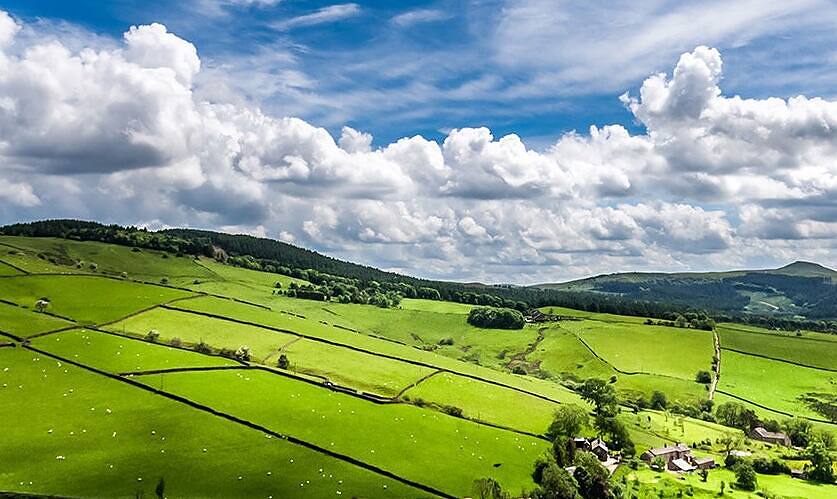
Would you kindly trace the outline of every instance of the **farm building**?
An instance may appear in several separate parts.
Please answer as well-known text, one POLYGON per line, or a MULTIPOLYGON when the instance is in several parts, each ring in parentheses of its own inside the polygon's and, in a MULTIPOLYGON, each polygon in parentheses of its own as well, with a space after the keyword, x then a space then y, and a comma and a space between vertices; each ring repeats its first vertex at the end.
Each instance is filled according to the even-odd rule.
POLYGON ((696 469, 710 469, 715 467, 715 462, 713 458, 709 457, 695 458, 691 453, 691 449, 683 443, 678 443, 674 445, 661 448, 654 448, 645 452, 641 457, 644 461, 651 462, 657 458, 662 458, 665 462, 666 469, 679 472, 690 472, 696 469))
POLYGON ((755 427, 749 434, 750 438, 769 443, 781 445, 789 447, 791 446, 791 440, 786 434, 779 432, 771 432, 762 427, 755 427))
POLYGON ((594 454, 600 461, 604 462, 609 459, 609 449, 604 441, 597 438, 593 439, 589 439, 582 437, 573 437, 573 443, 576 449, 590 452, 594 454))
POLYGON ((524 318, 525 321, 529 323, 542 323, 556 321, 557 317, 553 315, 549 314, 545 314, 537 309, 532 309, 524 318))

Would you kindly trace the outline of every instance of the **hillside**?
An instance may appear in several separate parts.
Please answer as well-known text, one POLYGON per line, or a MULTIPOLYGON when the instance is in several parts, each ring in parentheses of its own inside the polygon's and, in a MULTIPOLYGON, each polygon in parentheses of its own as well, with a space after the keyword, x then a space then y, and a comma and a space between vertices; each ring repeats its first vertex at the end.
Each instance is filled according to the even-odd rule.
POLYGON ((754 270, 740 270, 725 272, 697 273, 616 273, 556 284, 541 284, 534 287, 541 289, 599 293, 608 296, 617 296, 630 299, 690 305, 700 308, 722 312, 772 316, 801 317, 812 319, 837 319, 837 271, 815 263, 798 261, 776 269, 754 270))
MULTIPOLYGON (((837 434, 837 409, 833 394, 837 354, 837 337, 813 332, 790 334, 724 323, 713 331, 648 323, 644 318, 549 307, 542 309, 564 319, 511 330, 476 328, 466 321, 471 305, 409 297, 392 307, 297 298, 288 291, 310 283, 301 279, 224 264, 206 256, 176 256, 165 251, 47 237, 0 236, 0 383, 0 418, 7 429, 0 440, 1 490, 23 494, 83 497, 150 496, 164 482, 166 497, 478 497, 478 480, 490 479, 514 494, 537 489, 532 473, 536 462, 555 447, 546 434, 556 410, 572 406, 593 410, 583 388, 588 379, 600 380, 622 405, 607 427, 589 417, 577 432, 585 436, 601 435, 625 457, 609 482, 639 497, 714 497, 721 482, 734 483, 734 469, 720 465, 705 482, 696 472, 682 477, 655 471, 629 456, 676 441, 688 442, 696 454, 724 462, 724 437, 733 436, 756 457, 803 467, 808 454, 741 439, 744 426, 763 422, 793 429, 794 420, 806 423, 795 439, 837 434), (730 417, 726 408, 749 418, 745 421, 730 417), (695 379, 703 371, 716 383, 695 379)), ((833 498, 836 487, 779 475, 759 475, 760 490, 778 497, 833 498)), ((732 497, 757 497, 737 490, 732 497)))

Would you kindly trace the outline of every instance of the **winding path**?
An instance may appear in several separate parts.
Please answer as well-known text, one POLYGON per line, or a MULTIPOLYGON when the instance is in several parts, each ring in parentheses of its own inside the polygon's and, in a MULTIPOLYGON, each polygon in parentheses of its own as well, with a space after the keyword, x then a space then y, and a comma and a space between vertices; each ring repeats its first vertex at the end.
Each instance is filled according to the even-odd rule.
POLYGON ((710 386, 708 399, 713 402, 721 372, 721 351, 720 340, 717 329, 713 329, 713 333, 715 354, 715 358, 718 361, 713 363, 713 371, 712 380, 710 386))

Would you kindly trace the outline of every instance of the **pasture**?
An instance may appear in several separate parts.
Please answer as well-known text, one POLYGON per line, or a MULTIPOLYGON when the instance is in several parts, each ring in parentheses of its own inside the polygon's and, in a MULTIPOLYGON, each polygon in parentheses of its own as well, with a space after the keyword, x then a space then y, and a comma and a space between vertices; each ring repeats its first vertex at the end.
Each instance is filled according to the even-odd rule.
POLYGON ((548 442, 481 425, 434 411, 403 404, 379 405, 356 397, 329 391, 314 385, 261 371, 213 371, 200 373, 186 372, 165 375, 165 390, 267 427, 277 432, 303 439, 328 449, 354 457, 392 472, 459 496, 469 494, 475 477, 494 477, 510 491, 533 487, 529 473, 537 456, 547 448, 548 442))
POLYGON ((232 366, 238 364, 226 358, 198 354, 191 351, 178 349, 130 338, 125 338, 106 333, 83 329, 76 329, 37 338, 31 342, 32 346, 64 358, 113 373, 178 368, 232 366))
POLYGON ((49 331, 69 326, 73 326, 71 322, 48 315, 49 314, 38 313, 30 309, 2 303, 0 303, 0 332, 6 332, 21 337, 25 337, 42 332, 49 331))
POLYGON ((40 298, 49 298, 50 304, 47 310, 58 315, 72 318, 84 325, 106 323, 155 305, 190 296, 187 292, 160 286, 147 285, 125 280, 93 276, 53 275, 34 275, 28 276, 4 278, 0 290, 0 298, 25 306, 33 307, 40 298))
POLYGON ((814 333, 808 333, 799 337, 791 333, 772 333, 765 330, 761 331, 743 330, 734 325, 720 325, 718 329, 722 347, 775 359, 783 360, 807 366, 828 369, 837 371, 837 336, 814 333))
POLYGON ((0 417, 4 425, 0 455, 4 470, 0 475, 0 489, 30 494, 97 497, 108 496, 133 497, 141 493, 150 498, 160 478, 165 478, 166 495, 170 497, 336 497, 338 491, 347 496, 384 497, 425 497, 424 493, 372 472, 280 439, 270 439, 263 433, 120 382, 105 378, 30 351, 5 348, 0 353, 0 417))

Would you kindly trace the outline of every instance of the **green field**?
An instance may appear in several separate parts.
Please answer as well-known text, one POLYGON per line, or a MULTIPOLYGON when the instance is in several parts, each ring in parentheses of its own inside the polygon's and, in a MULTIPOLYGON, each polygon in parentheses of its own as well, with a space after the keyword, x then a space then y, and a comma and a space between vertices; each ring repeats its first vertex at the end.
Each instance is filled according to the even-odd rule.
POLYGON ((480 425, 433 411, 402 404, 379 405, 351 396, 328 391, 310 384, 263 372, 214 371, 199 373, 177 373, 165 375, 165 390, 260 424, 281 433, 294 436, 335 451, 349 455, 411 479, 430 485, 455 495, 465 495, 470 492, 474 477, 490 476, 495 478, 511 491, 533 486, 528 474, 536 458, 549 444, 540 440, 480 425))
POLYGON ((580 337, 604 360, 620 371, 647 373, 669 376, 691 381, 698 370, 709 370, 714 351, 712 333, 708 331, 622 323, 591 321, 570 321, 561 325, 580 337), (632 348, 625 348, 629 343, 632 348))
POLYGON ((24 337, 73 325, 71 322, 51 316, 47 314, 38 313, 30 309, 9 305, 4 303, 0 303, 0 332, 6 332, 17 336, 24 337))
POLYGON ((48 298, 50 302, 49 311, 58 315, 72 318, 83 324, 99 324, 118 319, 129 314, 155 305, 190 296, 187 292, 159 286, 147 285, 129 281, 91 276, 76 276, 66 275, 58 276, 38 275, 30 276, 4 278, 0 290, 0 298, 31 308, 42 297, 48 298))
POLYGON ((225 358, 203 355, 194 352, 172 348, 147 342, 84 329, 76 329, 56 334, 44 336, 32 341, 32 346, 56 355, 110 372, 115 373, 163 369, 215 366, 230 366, 239 364, 225 358))
POLYGON ((805 368, 782 362, 727 351, 722 354, 723 364, 719 388, 723 390, 773 409, 803 416, 825 419, 826 418, 799 401, 800 396, 811 394, 816 398, 821 398, 823 393, 834 395, 837 391, 837 374, 815 369, 805 368))
POLYGON ((151 498, 160 477, 165 479, 167 497, 332 497, 339 491, 348 496, 420 497, 427 495, 374 473, 279 439, 266 439, 265 434, 116 381, 110 380, 23 349, 0 349, 0 383, 0 417, 4 423, 0 459, 4 466, 0 478, 0 489, 25 493, 96 497, 132 497, 141 492, 151 498))
POLYGON ((722 347, 772 358, 801 364, 806 366, 823 368, 837 371, 837 336, 813 333, 798 337, 793 334, 781 334, 764 331, 754 331, 742 330, 737 326, 723 325, 718 328, 722 347))
MULTIPOLYGON (((479 329, 465 322, 471 305, 405 298, 397 308, 295 299, 274 292, 301 281, 284 276, 233 267, 205 258, 178 257, 160 252, 67 240, 1 237, 0 258, 39 275, 23 275, 0 262, 0 298, 21 306, 0 303, 0 342, 14 344, 0 349, 0 414, 8 428, 0 439, 0 463, 26 455, 0 472, 0 491, 69 496, 153 496, 158 478, 166 477, 166 497, 328 497, 424 497, 428 494, 367 468, 371 466, 458 497, 473 496, 473 480, 494 476, 513 496, 533 487, 532 464, 551 444, 541 438, 561 404, 571 403, 590 408, 572 388, 588 377, 609 380, 623 399, 649 398, 654 390, 666 393, 670 404, 694 404, 710 396, 706 386, 693 381, 697 370, 709 370, 714 353, 712 332, 644 325, 644 319, 544 306, 544 311, 577 318, 511 330, 479 329), (216 354, 248 346, 249 366, 216 354), (314 446, 312 450, 246 426, 250 423, 314 446), (48 312, 66 319, 33 311, 35 300, 49 298, 48 312), (24 348, 26 344, 67 360, 61 362, 24 348), (201 341, 212 348, 213 356, 192 351, 201 341), (290 361, 286 372, 275 367, 281 354, 290 361), (155 344, 144 339, 152 329, 160 334, 155 344), (164 281, 195 292, 150 284, 164 281), (68 360, 95 369, 97 373, 68 365, 68 360), (130 382, 165 392, 156 395, 130 382), (169 346, 178 339, 183 349, 169 346)), ((764 418, 784 420, 782 413, 824 419, 803 396, 825 401, 837 391, 833 351, 837 337, 810 332, 786 333, 724 323, 717 328, 723 346, 719 389, 763 406, 742 402, 764 418)), ((623 410, 620 416, 639 452, 676 441, 699 445, 694 454, 724 459, 718 438, 738 430, 668 412, 623 410)), ((612 479, 631 491, 627 497, 714 496, 721 481, 733 481, 727 469, 714 470, 706 483, 691 475, 681 479, 623 466, 612 479)), ((792 497, 833 497, 837 489, 781 476, 759 475, 759 483, 771 494, 792 497)), ((761 456, 782 458, 798 469, 805 461, 761 443, 747 440, 744 448, 761 456)), ((837 425, 815 422, 815 428, 837 434, 837 425)), ((735 399, 718 391, 715 406, 735 399)), ((755 497, 727 488, 729 497, 755 497)), ((590 426, 581 433, 593 437, 590 426)))

